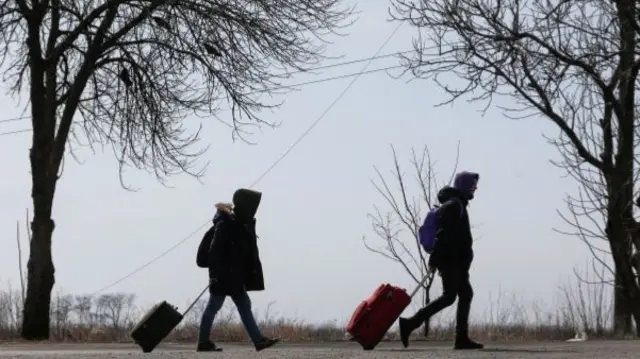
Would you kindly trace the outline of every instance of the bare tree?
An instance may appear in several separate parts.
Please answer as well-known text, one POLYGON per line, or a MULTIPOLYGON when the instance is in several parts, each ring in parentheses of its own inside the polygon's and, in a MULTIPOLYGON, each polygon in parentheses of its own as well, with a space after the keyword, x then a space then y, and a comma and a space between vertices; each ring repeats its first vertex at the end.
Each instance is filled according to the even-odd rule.
MULTIPOLYGON (((392 179, 386 179, 376 166, 375 170, 377 174, 377 180, 372 180, 373 185, 384 200, 385 210, 381 210, 379 206, 374 206, 374 212, 367 215, 371 220, 373 231, 377 238, 382 241, 381 245, 372 245, 363 237, 364 244, 367 249, 401 265, 417 285, 428 273, 427 259, 419 240, 418 230, 421 225, 427 211, 437 204, 437 193, 447 182, 441 182, 435 168, 435 164, 426 145, 420 155, 413 149, 410 161, 413 180, 417 186, 413 188, 407 180, 398 160, 395 148, 391 146, 393 157, 393 169, 391 175, 392 179)), ((458 145, 455 164, 449 179, 449 184, 456 171, 459 153, 459 143, 458 145)), ((429 333, 429 322, 424 322, 424 336, 429 333)), ((423 300, 428 303, 429 295, 425 288, 423 300)))
MULTIPOLYGON (((621 292, 615 290, 620 285, 616 283, 616 271, 611 262, 612 254, 609 248, 608 239, 606 231, 607 214, 606 205, 606 184, 603 178, 591 172, 577 168, 573 173, 579 184, 578 195, 566 195, 567 212, 559 212, 560 216, 569 226, 569 230, 555 230, 560 233, 577 237, 586 245, 592 256, 592 271, 597 280, 592 279, 588 280, 583 278, 576 272, 574 273, 581 285, 602 287, 608 285, 614 288, 614 301, 613 311, 618 324, 616 325, 618 332, 629 333, 633 332, 632 315, 629 309, 632 304, 621 292)), ((640 269, 633 259, 638 253, 629 242, 629 253, 633 253, 629 259, 632 271, 635 270, 636 284, 639 279, 640 269)), ((631 236, 636 235, 638 226, 633 220, 626 228, 631 236)), ((638 172, 636 168, 634 178, 638 178, 638 172)))
POLYGON ((98 314, 106 320, 108 320, 111 327, 114 331, 121 329, 130 320, 131 313, 134 308, 135 294, 115 293, 111 294, 104 294, 97 298, 96 306, 100 312, 98 314))
POLYGON ((635 113, 636 99, 635 90, 640 62, 636 54, 639 32, 637 2, 630 0, 607 1, 597 0, 570 1, 518 0, 393 0, 393 19, 408 22, 420 33, 414 42, 416 51, 402 59, 408 72, 417 78, 430 78, 450 96, 447 104, 462 98, 485 103, 488 108, 496 99, 507 116, 513 118, 542 117, 551 121, 558 127, 559 135, 551 141, 559 150, 563 160, 558 163, 582 184, 601 178, 604 184, 602 203, 606 216, 603 226, 615 268, 616 313, 614 324, 616 331, 624 331, 624 313, 632 312, 636 322, 640 325, 640 289, 631 268, 632 246, 640 250, 640 240, 631 241, 628 224, 633 221, 634 171, 638 132, 635 113))
POLYGON ((20 310, 22 306, 21 298, 19 290, 13 290, 10 281, 7 290, 0 291, 0 326, 0 330, 4 329, 13 331, 20 329, 20 324, 21 314, 20 310))
POLYGON ((92 296, 88 295, 76 295, 74 301, 75 302, 74 311, 77 317, 79 323, 86 324, 90 327, 90 326, 94 325, 92 311, 94 305, 92 296))
POLYGON ((51 312, 53 329, 55 330, 55 336, 59 338, 64 337, 66 331, 68 330, 67 326, 74 308, 75 304, 73 295, 59 293, 52 301, 51 312))
POLYGON ((21 289, 21 295, 23 304, 25 300, 25 286, 23 265, 22 252, 21 240, 20 231, 20 221, 17 221, 16 232, 17 251, 18 261, 19 276, 21 289))
POLYGON ((353 9, 341 6, 342 0, 239 0, 17 0, 0 2, 0 56, 5 66, 5 79, 15 95, 27 88, 33 134, 30 156, 34 212, 32 225, 33 237, 28 265, 28 282, 22 336, 26 339, 45 339, 49 337, 49 309, 54 278, 54 266, 51 254, 51 239, 54 228, 52 205, 64 155, 71 144, 111 146, 122 170, 125 164, 150 171, 161 181, 176 173, 202 174, 202 169, 195 169, 195 159, 204 149, 193 149, 199 134, 185 128, 183 121, 187 115, 214 115, 223 100, 230 104, 233 132, 239 134, 245 124, 270 124, 258 117, 258 111, 279 105, 260 95, 277 92, 289 69, 303 70, 322 59, 326 36, 346 25, 353 9))
MULTIPOLYGON (((197 326, 199 323, 208 303, 208 299, 199 299, 193 307, 187 314, 183 321, 183 325, 197 326)), ((187 306, 191 304, 189 300, 187 306)))
POLYGON ((574 268, 574 275, 577 279, 576 283, 563 286, 561 290, 567 306, 567 311, 576 330, 576 337, 586 334, 593 335, 600 337, 604 335, 610 323, 612 316, 612 297, 607 295, 608 283, 602 280, 607 274, 609 268, 601 263, 596 259, 591 259, 589 266, 581 270, 574 268))

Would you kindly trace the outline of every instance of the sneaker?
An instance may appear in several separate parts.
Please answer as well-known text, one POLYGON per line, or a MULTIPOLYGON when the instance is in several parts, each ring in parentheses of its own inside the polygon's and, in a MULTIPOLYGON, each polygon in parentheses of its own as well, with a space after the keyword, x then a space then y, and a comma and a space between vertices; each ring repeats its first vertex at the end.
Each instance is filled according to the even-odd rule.
POLYGON ((222 349, 217 347, 212 341, 206 341, 208 342, 199 343, 196 350, 198 352, 222 352, 222 349))
POLYGON ((405 349, 406 348, 407 348, 409 344, 409 338, 411 334, 412 330, 412 326, 410 320, 405 318, 399 318, 399 329, 401 341, 405 349))
POLYGON ((471 340, 468 338, 464 338, 462 339, 456 339, 454 347, 455 350, 474 350, 483 349, 484 345, 471 340))
POLYGON ((271 347, 276 344, 280 341, 279 339, 263 338, 262 340, 254 344, 256 351, 260 351, 268 348, 271 347))

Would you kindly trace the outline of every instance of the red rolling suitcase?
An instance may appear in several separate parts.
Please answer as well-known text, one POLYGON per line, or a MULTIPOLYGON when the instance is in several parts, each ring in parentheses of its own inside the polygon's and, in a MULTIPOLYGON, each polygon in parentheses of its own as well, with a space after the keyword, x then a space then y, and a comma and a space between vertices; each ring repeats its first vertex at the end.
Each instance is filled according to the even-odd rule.
POLYGON ((429 289, 433 279, 433 275, 427 275, 418 285, 412 293, 408 294, 406 290, 389 284, 383 284, 379 286, 369 298, 362 302, 356 309, 348 323, 347 327, 347 331, 352 337, 352 339, 360 344, 364 350, 371 350, 375 348, 395 321, 411 302, 412 298, 423 286, 426 281, 428 281, 426 288, 429 289))

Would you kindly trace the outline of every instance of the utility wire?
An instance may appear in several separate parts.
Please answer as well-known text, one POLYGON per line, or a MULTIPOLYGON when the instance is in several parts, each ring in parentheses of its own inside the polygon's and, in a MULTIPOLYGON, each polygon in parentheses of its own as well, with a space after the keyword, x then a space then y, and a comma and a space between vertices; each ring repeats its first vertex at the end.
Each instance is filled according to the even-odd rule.
MULTIPOLYGON (((413 52, 414 50, 408 50, 404 51, 400 51, 352 60, 337 62, 332 64, 315 67, 303 70, 298 70, 282 73, 275 76, 280 76, 289 75, 299 73, 310 73, 315 71, 339 67, 375 60, 384 59, 413 52)), ((257 92, 264 92, 286 88, 293 88, 301 86, 324 82, 354 76, 353 72, 348 74, 301 83, 294 85, 280 86, 257 92)), ((18 117, 5 119, 0 119, 0 123, 19 121, 32 118, 29 116, 22 116, 18 117)), ((377 70, 370 71, 365 74, 386 70, 384 69, 377 69, 377 70)), ((29 131, 25 130, 24 132, 29 131)))
POLYGON ((25 132, 29 132, 33 130, 31 129, 23 129, 21 130, 12 131, 4 132, 0 132, 0 136, 3 136, 16 134, 25 132))
POLYGON ((21 117, 12 118, 4 119, 0 120, 0 123, 3 123, 17 121, 21 120, 28 119, 31 117, 29 116, 23 116, 21 117))
MULTIPOLYGON (((337 103, 351 88, 361 75, 372 72, 367 72, 368 67, 393 37, 401 27, 402 23, 399 24, 386 39, 374 54, 339 95, 335 99, 321 114, 297 139, 294 143, 261 174, 249 187, 253 187, 258 183, 280 163, 317 125, 337 103)), ((136 274, 163 257, 188 240, 194 235, 210 223, 208 219, 195 230, 168 249, 126 275, 92 293, 91 296, 101 293, 126 280, 136 274)))
POLYGON ((415 49, 411 49, 413 50, 400 51, 379 55, 352 60, 348 61, 338 62, 332 64, 320 66, 304 70, 298 70, 286 73, 287 74, 302 73, 306 73, 315 71, 319 70, 332 68, 354 64, 359 63, 366 62, 370 62, 371 60, 375 60, 392 57, 409 53, 415 52, 415 49))
MULTIPOLYGON (((357 72, 344 74, 321 79, 304 82, 291 85, 281 86, 274 87, 263 90, 253 92, 248 94, 250 94, 265 92, 276 91, 280 89, 295 89, 299 87, 320 83, 342 79, 351 77, 355 77, 357 78, 362 75, 366 75, 395 69, 403 67, 403 65, 395 65, 391 66, 369 70, 362 72, 357 72)), ((21 130, 5 132, 0 132, 0 136, 9 135, 25 132, 31 131, 33 129, 23 129, 21 130)), ((0 120, 0 123, 3 122, 15 121, 23 119, 27 119, 31 117, 21 117, 19 118, 15 118, 0 120)))

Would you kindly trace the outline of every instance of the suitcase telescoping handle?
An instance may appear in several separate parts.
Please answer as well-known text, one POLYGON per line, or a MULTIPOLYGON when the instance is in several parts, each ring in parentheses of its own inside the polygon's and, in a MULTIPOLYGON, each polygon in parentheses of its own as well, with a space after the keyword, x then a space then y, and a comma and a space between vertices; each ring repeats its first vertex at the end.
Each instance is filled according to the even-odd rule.
MULTIPOLYGON (((428 292, 433 282, 434 272, 429 271, 422 279, 410 295, 411 299, 417 294, 420 289, 424 287, 428 292), (426 285, 425 287, 425 283, 427 283, 426 285)), ((206 292, 209 288, 208 284, 190 305, 182 314, 184 317, 190 311, 206 292)))
POLYGON ((184 318, 189 311, 190 311, 201 298, 206 292, 209 288, 209 285, 207 285, 196 298, 182 314, 184 318))
POLYGON ((410 295, 411 299, 412 298, 418 293, 421 288, 425 288, 428 292, 433 282, 435 271, 428 271, 427 273, 418 284, 411 294, 410 295))

